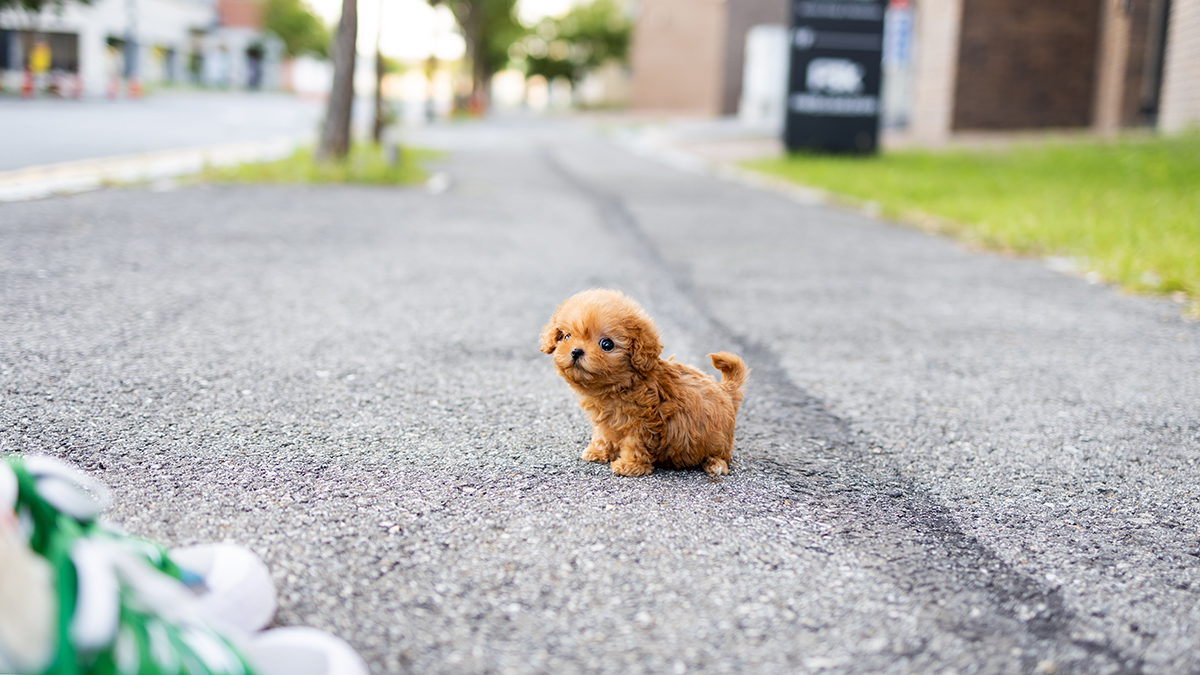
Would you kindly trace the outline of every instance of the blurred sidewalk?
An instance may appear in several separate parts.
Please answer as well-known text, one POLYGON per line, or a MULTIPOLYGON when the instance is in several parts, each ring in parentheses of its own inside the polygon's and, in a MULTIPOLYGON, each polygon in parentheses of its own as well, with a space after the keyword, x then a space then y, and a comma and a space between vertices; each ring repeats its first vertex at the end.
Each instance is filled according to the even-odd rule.
MULTIPOLYGON (((683 169, 689 164, 710 170, 735 169, 738 162, 784 156, 786 152, 782 139, 782 130, 766 125, 757 126, 745 123, 736 117, 706 118, 665 117, 633 113, 583 113, 580 117, 616 129, 617 138, 630 146, 674 160, 683 169)), ((1001 149, 1015 146, 1054 143, 1089 143, 1098 139, 1091 129, 1055 129, 976 131, 957 131, 938 144, 924 143, 905 129, 883 129, 880 133, 880 146, 883 152, 913 149, 936 151, 1001 149)), ((1149 130, 1131 130, 1124 133, 1124 137, 1149 137, 1153 135, 1149 130)))
POLYGON ((323 111, 323 103, 275 93, 209 92, 167 92, 156 93, 136 101, 92 99, 81 100, 0 98, 0 128, 4 128, 5 142, 0 158, 0 201, 34 198, 54 193, 90 189, 109 182, 147 180, 194 171, 206 165, 281 156, 315 136, 323 111))
POLYGON ((781 131, 770 126, 748 124, 735 117, 705 118, 639 116, 635 113, 623 114, 600 114, 582 114, 583 119, 593 120, 597 125, 611 127, 619 141, 637 150, 654 153, 680 164, 694 163, 697 168, 718 166, 753 159, 779 156, 784 153, 781 131))

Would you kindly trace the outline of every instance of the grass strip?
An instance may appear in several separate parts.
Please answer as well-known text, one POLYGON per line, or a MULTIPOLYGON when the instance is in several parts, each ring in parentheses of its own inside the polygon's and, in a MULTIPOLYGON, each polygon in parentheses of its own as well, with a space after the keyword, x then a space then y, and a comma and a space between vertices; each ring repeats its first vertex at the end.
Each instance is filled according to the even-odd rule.
POLYGON ((355 143, 346 157, 341 160, 320 162, 314 159, 312 148, 304 147, 297 150, 289 157, 274 161, 244 163, 227 167, 208 167, 201 174, 200 179, 217 182, 309 184, 335 184, 410 185, 423 183, 428 177, 421 165, 421 161, 439 157, 436 151, 400 147, 396 149, 395 162, 389 162, 383 147, 366 143, 355 143))
POLYGON ((1173 295, 1180 300, 1191 300, 1191 313, 1200 312, 1200 132, 1177 137, 1015 145, 1006 149, 945 151, 901 150, 868 157, 802 154, 743 163, 745 167, 858 200, 878 203, 883 216, 935 229, 986 247, 1035 256, 1067 257, 1078 272, 1092 272, 1131 291, 1173 295))

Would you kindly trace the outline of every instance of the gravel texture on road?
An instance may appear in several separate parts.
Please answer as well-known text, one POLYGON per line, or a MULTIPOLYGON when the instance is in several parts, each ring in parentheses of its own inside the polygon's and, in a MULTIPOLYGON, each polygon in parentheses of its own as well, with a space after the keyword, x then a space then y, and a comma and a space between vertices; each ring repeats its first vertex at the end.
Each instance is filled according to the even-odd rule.
POLYGON ((1167 302, 1127 296, 1047 269, 846 212, 814 206, 635 156, 578 125, 500 121, 429 128, 410 142, 446 148, 450 190, 202 186, 159 192, 134 188, 0 206, 0 451, 48 452, 77 463, 114 487, 112 518, 132 532, 173 545, 233 539, 263 556, 281 591, 280 625, 314 625, 348 639, 378 673, 1178 673, 1200 664, 1200 560, 1196 455, 1200 442, 1200 328, 1167 302), (739 420, 733 474, 718 480, 697 471, 662 471, 634 480, 579 460, 591 428, 537 342, 558 301, 592 285, 618 287, 640 300, 659 324, 668 354, 712 372, 703 354, 724 348, 741 354, 753 369, 739 420))

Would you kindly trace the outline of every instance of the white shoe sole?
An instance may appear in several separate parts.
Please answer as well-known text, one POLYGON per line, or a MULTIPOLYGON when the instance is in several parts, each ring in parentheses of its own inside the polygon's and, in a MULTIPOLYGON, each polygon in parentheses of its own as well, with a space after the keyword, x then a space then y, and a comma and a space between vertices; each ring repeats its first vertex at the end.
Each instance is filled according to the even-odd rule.
POLYGON ((263 675, 369 675, 368 667, 354 649, 344 641, 332 635, 311 627, 284 627, 261 633, 242 646, 241 651, 255 670, 263 675))

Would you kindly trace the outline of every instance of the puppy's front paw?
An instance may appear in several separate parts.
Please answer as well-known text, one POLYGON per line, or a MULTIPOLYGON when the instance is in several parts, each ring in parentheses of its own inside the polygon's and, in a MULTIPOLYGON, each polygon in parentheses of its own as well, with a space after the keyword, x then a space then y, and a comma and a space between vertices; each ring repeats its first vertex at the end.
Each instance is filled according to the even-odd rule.
POLYGON ((609 442, 604 440, 598 440, 594 438, 584 452, 581 457, 584 461, 603 463, 607 463, 617 458, 618 455, 616 446, 609 442))
POLYGON ((709 457, 703 464, 703 468, 706 473, 712 476, 729 475, 728 463, 722 459, 709 457))
POLYGON ((642 476, 650 474, 653 470, 653 465, 649 464, 632 461, 627 459, 619 458, 611 463, 611 468, 615 474, 632 477, 642 476))
POLYGON ((581 457, 584 461, 604 463, 610 461, 607 451, 593 440, 584 451, 581 457))

